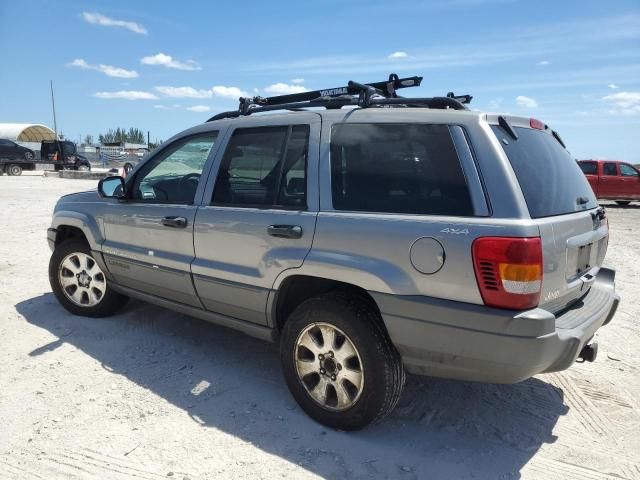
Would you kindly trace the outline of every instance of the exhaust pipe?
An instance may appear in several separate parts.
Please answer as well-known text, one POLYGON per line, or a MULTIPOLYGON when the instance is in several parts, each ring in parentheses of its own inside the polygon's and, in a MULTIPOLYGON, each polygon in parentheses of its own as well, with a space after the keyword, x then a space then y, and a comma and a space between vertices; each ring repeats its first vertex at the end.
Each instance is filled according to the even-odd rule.
POLYGON ((587 361, 588 362, 594 362, 596 359, 598 351, 598 344, 594 342, 594 343, 584 346, 580 352, 578 356, 579 361, 583 362, 587 361))

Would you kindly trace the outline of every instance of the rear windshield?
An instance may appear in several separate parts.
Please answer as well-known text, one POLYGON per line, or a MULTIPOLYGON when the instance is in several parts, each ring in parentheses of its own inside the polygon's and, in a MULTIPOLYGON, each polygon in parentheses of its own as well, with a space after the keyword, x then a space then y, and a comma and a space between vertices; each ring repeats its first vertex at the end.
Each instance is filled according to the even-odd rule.
POLYGON ((499 126, 492 126, 493 131, 499 140, 514 170, 527 204, 531 218, 538 218, 566 214, 597 207, 597 202, 589 183, 577 163, 553 136, 543 131, 515 126, 518 137, 516 141, 499 126))

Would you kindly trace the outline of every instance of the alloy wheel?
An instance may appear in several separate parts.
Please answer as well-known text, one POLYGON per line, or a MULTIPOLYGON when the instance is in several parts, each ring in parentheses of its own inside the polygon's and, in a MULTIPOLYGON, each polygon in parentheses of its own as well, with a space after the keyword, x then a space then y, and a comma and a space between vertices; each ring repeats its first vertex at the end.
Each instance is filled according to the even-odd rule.
POLYGON ((333 411, 343 411, 353 406, 359 399, 364 387, 364 374, 360 355, 353 342, 343 331, 328 323, 315 323, 310 325, 301 332, 297 339, 294 354, 294 361, 298 378, 308 393, 314 401, 324 408, 333 411))
POLYGON ((96 262, 91 256, 84 253, 76 252, 66 256, 60 264, 58 271, 58 280, 65 296, 75 304, 82 307, 91 307, 97 305, 103 298, 106 292, 106 279, 104 274, 96 262))

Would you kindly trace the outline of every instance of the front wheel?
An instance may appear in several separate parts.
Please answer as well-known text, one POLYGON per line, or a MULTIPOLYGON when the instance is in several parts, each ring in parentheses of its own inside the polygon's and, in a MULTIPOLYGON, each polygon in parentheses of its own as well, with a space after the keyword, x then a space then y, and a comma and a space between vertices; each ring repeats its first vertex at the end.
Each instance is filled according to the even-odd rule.
POLYGON ((356 430, 381 419, 393 410, 400 397, 404 383, 405 376, 401 358, 388 337, 378 311, 369 301, 360 297, 336 292, 309 299, 297 307, 286 322, 281 339, 281 360, 286 381, 293 396, 304 411, 315 420, 329 427, 344 430, 356 430))
POLYGON ((93 257, 90 249, 86 242, 75 240, 67 240, 56 246, 50 260, 49 269, 49 279, 53 292, 60 303, 65 309, 76 315, 92 317, 103 317, 113 314, 127 302, 128 298, 111 289, 104 273, 93 257))
POLYGON ((90 171, 90 165, 85 163, 84 163, 77 165, 77 170, 80 171, 86 172, 90 171))

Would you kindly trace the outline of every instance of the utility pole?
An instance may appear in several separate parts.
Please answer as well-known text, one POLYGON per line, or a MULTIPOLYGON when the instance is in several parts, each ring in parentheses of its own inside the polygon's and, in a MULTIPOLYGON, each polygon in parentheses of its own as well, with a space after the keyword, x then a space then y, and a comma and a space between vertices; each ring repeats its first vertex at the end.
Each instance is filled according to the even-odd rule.
POLYGON ((55 104, 53 86, 52 80, 50 80, 51 98, 52 103, 52 107, 54 123, 54 131, 56 135, 56 139, 57 137, 57 124, 56 117, 55 104))
POLYGON ((149 149, 150 137, 150 131, 148 131, 147 134, 147 149, 149 149))

